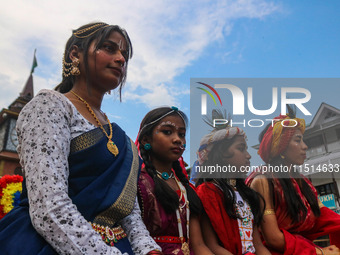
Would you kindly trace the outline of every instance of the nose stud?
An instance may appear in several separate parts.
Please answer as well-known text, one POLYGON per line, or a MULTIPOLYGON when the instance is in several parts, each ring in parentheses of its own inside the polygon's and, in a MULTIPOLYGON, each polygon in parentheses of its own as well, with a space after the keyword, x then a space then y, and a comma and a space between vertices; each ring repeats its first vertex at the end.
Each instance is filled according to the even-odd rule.
POLYGON ((180 149, 184 150, 186 148, 186 144, 182 144, 180 147, 180 149))

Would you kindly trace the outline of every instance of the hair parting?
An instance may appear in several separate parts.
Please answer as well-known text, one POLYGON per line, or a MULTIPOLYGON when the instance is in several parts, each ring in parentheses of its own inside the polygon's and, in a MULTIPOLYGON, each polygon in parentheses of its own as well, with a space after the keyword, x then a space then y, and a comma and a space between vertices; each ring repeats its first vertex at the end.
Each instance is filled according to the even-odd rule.
MULTIPOLYGON (((105 40, 109 37, 112 32, 117 32, 121 34, 125 39, 127 47, 127 55, 126 64, 133 54, 132 44, 130 39, 126 31, 122 28, 117 25, 109 25, 105 23, 101 22, 96 22, 85 25, 73 31, 72 35, 67 41, 64 53, 63 65, 64 67, 64 63, 70 63, 72 62, 69 56, 74 46, 77 46, 79 50, 84 52, 84 64, 86 75, 86 79, 88 91, 90 92, 89 84, 90 82, 88 59, 89 48, 92 42, 95 41, 95 50, 101 48, 105 40)), ((75 77, 71 75, 66 77, 63 73, 61 83, 54 88, 61 93, 66 93, 71 90, 75 81, 75 77)), ((121 96, 122 88, 126 81, 127 73, 127 69, 121 81, 119 88, 119 96, 121 101, 121 96)))

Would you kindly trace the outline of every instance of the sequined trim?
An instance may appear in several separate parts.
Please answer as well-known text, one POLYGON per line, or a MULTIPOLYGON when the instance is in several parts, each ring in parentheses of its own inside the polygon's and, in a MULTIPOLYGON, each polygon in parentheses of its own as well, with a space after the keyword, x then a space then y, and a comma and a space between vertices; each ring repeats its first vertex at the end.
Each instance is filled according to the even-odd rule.
POLYGON ((102 240, 107 244, 110 246, 112 246, 120 240, 126 237, 127 236, 124 230, 121 226, 118 226, 114 228, 111 228, 107 226, 106 227, 98 224, 92 223, 90 222, 91 225, 94 230, 102 236, 102 240))
POLYGON ((152 238, 157 242, 162 243, 182 243, 182 241, 180 237, 172 236, 156 236, 152 238))
MULTIPOLYGON (((99 128, 97 128, 90 131, 76 137, 72 139, 70 146, 70 153, 74 153, 88 148, 96 144, 99 140, 103 138, 104 135, 101 129, 99 128)), ((109 132, 109 128, 107 123, 106 125, 103 126, 106 131, 109 132)))

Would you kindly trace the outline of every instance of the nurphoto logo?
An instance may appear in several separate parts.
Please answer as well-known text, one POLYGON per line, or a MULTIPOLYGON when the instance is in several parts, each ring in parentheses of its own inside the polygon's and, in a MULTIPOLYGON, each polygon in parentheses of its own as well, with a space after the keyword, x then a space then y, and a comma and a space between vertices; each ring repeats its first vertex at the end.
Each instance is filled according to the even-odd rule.
MULTIPOLYGON (((286 114, 287 105, 295 106, 298 109, 306 116, 311 115, 310 111, 303 105, 311 100, 311 93, 308 89, 299 87, 281 87, 280 90, 276 87, 272 87, 272 91, 271 98, 263 98, 271 103, 270 109, 256 109, 254 105, 253 87, 247 87, 247 105, 249 112, 257 116, 267 116, 274 113, 277 109, 279 100, 280 99, 281 114, 284 115, 286 114), (292 98, 292 94, 301 96, 298 98, 292 98)), ((228 92, 231 93, 233 103, 231 112, 233 116, 245 114, 245 96, 241 88, 232 84, 215 84, 211 85, 201 82, 196 82, 205 87, 196 87, 196 88, 205 92, 201 94, 201 115, 207 115, 208 102, 207 95, 211 97, 216 107, 217 103, 215 97, 215 95, 223 107, 223 103, 221 99, 220 94, 228 92), (216 89, 219 89, 220 93, 218 93, 216 89)), ((241 122, 236 122, 232 120, 222 119, 214 119, 213 122, 214 128, 218 125, 224 125, 228 123, 232 126, 238 124, 246 125, 246 121, 249 127, 262 127, 267 122, 273 122, 273 119, 245 119, 241 122)), ((284 121, 281 125, 285 126, 284 121)))

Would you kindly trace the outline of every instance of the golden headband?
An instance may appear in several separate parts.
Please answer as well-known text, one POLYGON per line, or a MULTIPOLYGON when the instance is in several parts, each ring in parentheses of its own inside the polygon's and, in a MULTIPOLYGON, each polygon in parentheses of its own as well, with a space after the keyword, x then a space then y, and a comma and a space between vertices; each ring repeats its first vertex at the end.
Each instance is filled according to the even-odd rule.
POLYGON ((99 30, 106 27, 111 26, 105 23, 99 23, 94 25, 93 25, 89 27, 79 30, 73 33, 74 36, 78 38, 85 38, 93 34, 99 30), (82 34, 90 30, 95 29, 93 28, 97 28, 97 29, 90 33, 86 35, 81 36, 81 34, 82 34))

